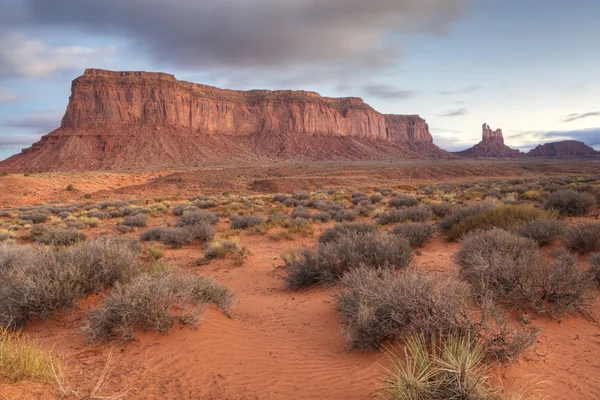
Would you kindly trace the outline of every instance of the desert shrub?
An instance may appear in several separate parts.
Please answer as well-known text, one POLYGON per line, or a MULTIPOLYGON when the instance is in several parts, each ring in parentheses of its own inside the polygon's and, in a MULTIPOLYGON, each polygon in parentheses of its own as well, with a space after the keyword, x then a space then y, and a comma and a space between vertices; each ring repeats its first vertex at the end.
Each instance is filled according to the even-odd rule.
POLYGON ((384 225, 384 224, 404 222, 408 221, 415 222, 424 222, 430 220, 432 216, 431 209, 426 206, 412 206, 396 210, 391 210, 380 215, 378 219, 378 223, 384 225))
POLYGON ((461 334, 453 334, 443 339, 427 338, 418 334, 409 336, 406 341, 405 355, 400 355, 393 351, 388 351, 388 357, 391 365, 384 375, 382 389, 385 398, 392 400, 449 399, 482 400, 496 400, 500 398, 497 389, 492 388, 488 374, 488 367, 485 363, 486 353, 485 348, 469 335, 461 334))
POLYGON ((140 240, 145 241, 156 241, 160 240, 163 233, 166 228, 162 227, 155 227, 145 230, 140 236, 140 240))
POLYGON ((0 217, 8 217, 8 218, 12 217, 12 215, 10 211, 11 210, 0 210, 0 217))
POLYGON ((584 222, 568 227, 564 234, 564 238, 563 239, 566 246, 570 249, 577 251, 582 254, 596 251, 600 251, 600 222, 584 222))
POLYGON ((336 203, 330 200, 324 200, 320 199, 320 200, 315 201, 314 206, 319 210, 324 212, 327 211, 339 211, 344 209, 344 205, 336 203))
POLYGON ((365 234, 374 233, 378 232, 378 228, 374 225, 369 223, 361 222, 356 222, 352 223, 346 222, 337 224, 333 227, 326 230, 322 233, 318 239, 319 243, 324 243, 333 242, 339 240, 341 237, 356 234, 365 234))
POLYGON ((218 216, 214 213, 207 211, 200 210, 198 211, 186 212, 181 216, 176 225, 178 227, 180 227, 206 223, 211 225, 215 224, 218 220, 218 216))
POLYGON ((34 223, 44 223, 49 217, 50 211, 43 209, 33 209, 33 210, 21 212, 17 218, 21 220, 30 221, 34 223))
POLYGON ((407 240, 395 235, 389 235, 378 232, 373 233, 351 234, 343 235, 333 241, 319 243, 314 253, 308 250, 302 251, 298 254, 291 254, 284 257, 285 267, 287 275, 284 277, 289 287, 295 289, 308 286, 318 282, 325 284, 331 284, 340 279, 345 272, 360 266, 366 266, 372 268, 382 268, 395 269, 406 268, 412 260, 412 249, 407 240))
POLYGON ((96 218, 101 220, 103 219, 107 219, 109 218, 109 214, 101 211, 88 211, 85 215, 88 217, 92 218, 96 218))
POLYGON ((448 229, 444 233, 448 240, 457 240, 472 231, 477 230, 486 230, 494 228, 510 229, 520 225, 526 222, 542 218, 548 219, 552 218, 552 214, 528 205, 502 205, 497 207, 487 208, 481 210, 476 214, 468 216, 448 229))
POLYGON ((135 215, 130 215, 125 217, 123 221, 123 224, 127 226, 138 227, 143 227, 147 226, 147 216, 144 214, 137 214, 135 215))
MULTIPOLYGON (((159 231, 152 231, 152 237, 157 237, 154 235, 159 235, 158 240, 162 243, 173 248, 179 248, 186 244, 193 242, 193 237, 187 229, 183 228, 176 228, 168 227, 166 228, 159 228, 158 227, 159 231)), ((150 233, 148 235, 144 237, 150 237, 150 233)))
POLYGON ((389 200, 388 205, 390 207, 396 208, 409 207, 417 206, 420 204, 419 203, 418 199, 412 196, 400 194, 396 196, 389 200))
POLYGON ((230 307, 233 299, 232 291, 223 286, 219 285, 210 278, 186 274, 175 271, 155 276, 144 274, 138 275, 135 279, 126 284, 117 284, 104 299, 103 305, 90 311, 83 329, 91 341, 120 340, 133 340, 133 329, 152 330, 160 332, 167 332, 175 321, 196 327, 202 304, 213 303, 225 311, 230 307))
POLYGON ((565 252, 554 253, 555 260, 551 261, 542 256, 535 241, 498 229, 487 231, 476 231, 466 236, 455 259, 461 267, 461 276, 473 286, 475 294, 480 298, 490 298, 512 304, 527 304, 539 312, 549 312, 553 314, 584 312, 590 300, 591 278, 577 264, 574 258, 565 252))
POLYGON ((230 227, 234 229, 246 229, 263 223, 265 221, 262 217, 255 215, 235 215, 230 217, 230 227))
POLYGON ((319 221, 325 223, 331 220, 331 216, 329 213, 323 212, 316 212, 310 217, 314 220, 319 221))
POLYGON ((591 272, 597 281, 600 282, 600 253, 596 253, 590 256, 590 258, 591 272))
POLYGON ((336 211, 334 210, 330 210, 329 213, 332 219, 336 221, 337 222, 345 222, 343 221, 349 222, 354 221, 356 218, 358 213, 356 211, 352 210, 340 210, 336 211))
POLYGON ((78 229, 82 229, 86 227, 86 225, 84 222, 77 220, 67 220, 66 219, 65 224, 68 228, 78 229))
POLYGON ((0 242, 8 241, 9 240, 13 238, 13 237, 12 233, 6 230, 2 229, 0 229, 0 242))
POLYGON ((50 353, 43 350, 33 341, 27 336, 20 333, 10 332, 0 327, 0 378, 15 382, 32 379, 35 380, 47 381, 53 379, 52 365, 53 361, 50 353))
POLYGON ((300 203, 297 199, 293 198, 287 198, 281 203, 287 207, 295 207, 299 205, 300 203))
POLYGON ((310 209, 307 208, 303 206, 297 206, 291 213, 291 217, 294 218, 298 218, 311 219, 312 215, 310 209))
POLYGON ((67 248, 58 252, 45 246, 21 246, 13 244, 0 243, 0 326, 13 329, 24 327, 31 317, 37 316, 43 319, 48 318, 56 308, 72 306, 74 300, 98 291, 119 281, 126 282, 139 272, 139 248, 137 242, 121 237, 115 238, 99 238, 76 247, 67 248))
POLYGON ((75 230, 59 229, 48 229, 41 235, 36 237, 36 242, 41 244, 57 246, 68 246, 73 245, 77 243, 85 241, 86 237, 84 233, 75 230))
POLYGON ((453 210, 441 220, 438 224, 438 226, 443 233, 449 230, 454 226, 458 224, 464 220, 472 216, 476 215, 485 210, 493 207, 493 205, 489 203, 485 203, 481 204, 473 204, 453 210))
POLYGON ((561 221, 555 219, 541 218, 526 222, 518 226, 514 231, 521 236, 534 240, 541 246, 549 244, 554 238, 561 236, 565 229, 565 224, 561 221))
POLYGON ((296 200, 306 200, 310 199, 311 196, 309 192, 307 191, 300 191, 302 192, 297 192, 292 195, 292 198, 296 200))
POLYGON ((370 203, 376 204, 381 202, 384 198, 384 196, 378 193, 377 193, 370 195, 369 200, 372 202, 370 203))
POLYGON ((369 202, 365 203, 361 203, 357 209, 357 210, 360 215, 367 216, 371 216, 376 209, 376 206, 372 204, 369 202))
POLYGON ((87 226, 91 227, 95 227, 99 226, 101 222, 100 219, 92 217, 82 216, 77 220, 87 226))
POLYGON ((450 214, 452 211, 452 207, 447 203, 430 203, 429 206, 433 213, 436 217, 443 218, 450 214))
POLYGON ((279 202, 281 203, 285 201, 288 197, 287 195, 283 194, 277 194, 273 196, 272 199, 273 202, 279 202))
POLYGON ((134 227, 126 225, 120 224, 118 225, 117 226, 117 230, 121 233, 125 234, 126 233, 130 233, 134 231, 135 230, 134 227))
POLYGON ((173 215, 177 216, 181 216, 188 210, 195 210, 196 208, 189 203, 181 203, 179 204, 173 208, 172 213, 173 215))
POLYGON ((581 193, 571 190, 563 190, 550 194, 544 203, 544 209, 549 210, 554 210, 558 212, 562 215, 574 216, 587 214, 596 204, 596 200, 594 196, 586 193, 581 193))
POLYGON ((421 247, 428 241, 432 238, 434 231, 433 225, 426 223, 405 223, 395 227, 392 232, 397 235, 401 236, 408 240, 408 241, 412 247, 421 247))
POLYGON ((107 213, 109 218, 119 218, 124 217, 125 214, 120 210, 112 210, 107 213))
POLYGON ((432 274, 411 270, 396 274, 390 270, 359 268, 346 273, 341 280, 342 290, 337 296, 339 312, 347 329, 347 335, 353 346, 365 350, 377 348, 381 343, 390 340, 400 340, 410 334, 422 334, 428 337, 457 332, 471 332, 472 326, 468 316, 470 312, 470 294, 469 285, 457 279, 444 279, 432 274))
POLYGON ((267 223, 270 224, 278 226, 285 226, 289 225, 290 221, 290 219, 288 215, 284 213, 275 212, 275 213, 270 214, 268 218, 267 219, 267 223))

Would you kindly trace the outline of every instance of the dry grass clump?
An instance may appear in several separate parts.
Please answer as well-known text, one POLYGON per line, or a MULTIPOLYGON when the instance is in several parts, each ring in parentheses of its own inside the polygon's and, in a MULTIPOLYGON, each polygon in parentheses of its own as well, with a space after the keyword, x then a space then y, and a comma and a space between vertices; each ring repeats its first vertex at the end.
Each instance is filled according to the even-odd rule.
POLYGON ((122 223, 127 226, 136 227, 146 227, 147 225, 148 219, 146 214, 145 214, 139 213, 141 214, 130 215, 126 216, 123 221, 122 223))
POLYGON ((468 335, 453 334, 443 339, 427 338, 422 335, 417 334, 407 337, 405 350, 403 355, 391 350, 386 351, 391 365, 386 371, 382 383, 382 392, 385 398, 392 400, 440 400, 453 399, 476 400, 500 400, 499 391, 491 387, 488 372, 488 367, 485 362, 486 352, 482 345, 468 335))
POLYGON ((443 229, 447 239, 452 241, 460 239, 471 231, 480 230, 486 230, 494 228, 510 229, 529 221, 543 218, 547 219, 551 219, 554 215, 539 209, 537 209, 529 205, 502 205, 495 207, 484 207, 477 212, 467 216, 456 223, 449 226, 441 224, 447 229, 443 229))
POLYGON ((122 237, 96 239, 76 247, 67 248, 59 251, 43 246, 24 246, 8 243, 0 243, 0 326, 9 329, 18 329, 24 327, 31 317, 38 316, 43 319, 48 318, 57 308, 72 306, 75 299, 97 292, 117 282, 126 282, 139 273, 139 247, 135 240, 122 237))
POLYGON ((198 324, 198 317, 204 304, 212 303, 218 306, 222 311, 227 311, 233 300, 233 293, 227 288, 218 284, 210 278, 187 274, 176 271, 172 271, 155 276, 144 274, 139 275, 130 282, 125 284, 117 284, 104 299, 103 306, 91 310, 83 329, 91 341, 120 340, 130 340, 134 338, 133 330, 138 329, 165 332, 171 328, 174 322, 195 326, 198 324))
POLYGON ((13 234, 9 231, 4 229, 0 229, 0 242, 8 241, 12 239, 13 238, 13 234))
POLYGON ((549 210, 554 210, 562 215, 575 216, 587 214, 592 208, 596 206, 596 198, 588 193, 581 193, 571 190, 563 190, 550 194, 544 203, 544 209, 549 210))
POLYGON ((418 206, 419 204, 418 199, 412 196, 403 194, 399 194, 389 200, 388 205, 389 207, 398 208, 418 206))
POLYGON ((211 242, 208 246, 204 253, 204 260, 207 261, 214 259, 227 257, 229 255, 236 255, 240 257, 239 260, 242 261, 247 252, 245 248, 241 246, 237 238, 233 238, 229 239, 217 239, 211 242))
POLYGON ((230 217, 230 227, 234 229, 246 229, 263 223, 265 218, 255 215, 235 215, 230 217))
POLYGON ((525 223, 518 226, 514 231, 519 235, 533 240, 541 246, 549 244, 553 239, 562 235, 565 230, 565 223, 557 219, 539 218, 525 223))
POLYGON ((342 320, 348 329, 347 334, 353 346, 365 350, 375 349, 382 343, 389 340, 399 340, 411 334, 422 334, 429 337, 456 332, 471 332, 472 325, 469 319, 470 309, 470 290, 468 284, 457 279, 444 279, 432 274, 411 270, 397 274, 390 270, 358 268, 346 273, 341 280, 342 290, 337 296, 339 310, 342 320))
POLYGON ((44 231, 41 235, 37 236, 35 240, 38 243, 47 245, 58 246, 70 246, 86 240, 86 235, 79 231, 67 229, 49 229, 44 231))
POLYGON ((584 222, 569 227, 565 232, 563 239, 566 246, 570 249, 577 251, 582 254, 596 251, 600 251, 600 222, 584 222))
POLYGON ((432 218, 432 214, 431 209, 427 206, 411 206, 396 210, 391 210, 387 212, 380 215, 378 219, 378 223, 383 225, 391 223, 397 223, 409 221, 414 222, 424 222, 429 220, 432 218))
POLYGON ((52 358, 50 354, 38 347, 37 343, 20 333, 10 332, 5 329, 0 327, 0 378, 15 382, 26 380, 35 380, 46 381, 51 380, 53 376, 52 369, 52 358))
POLYGON ((577 263, 575 258, 564 251, 554 253, 554 260, 547 260, 539 251, 537 243, 530 239, 524 238, 500 229, 495 229, 488 231, 476 231, 464 238, 461 248, 456 256, 456 261, 461 267, 460 275, 473 286, 475 294, 481 299, 489 298, 515 305, 526 304, 539 312, 548 312, 555 314, 586 312, 592 298, 593 280, 577 263))
POLYGON ((296 289, 308 286, 318 282, 325 284, 331 284, 340 279, 345 272, 360 266, 375 268, 398 269, 407 267, 412 259, 412 249, 407 240, 396 235, 389 235, 378 232, 370 233, 351 233, 340 235, 337 239, 319 243, 315 252, 305 249, 298 254, 292 253, 283 257, 287 274, 284 278, 290 288, 296 289))
POLYGON ((434 229, 432 225, 428 223, 405 223, 395 227, 392 232, 397 235, 401 236, 408 240, 408 241, 412 247, 422 247, 428 241, 433 237, 434 229))

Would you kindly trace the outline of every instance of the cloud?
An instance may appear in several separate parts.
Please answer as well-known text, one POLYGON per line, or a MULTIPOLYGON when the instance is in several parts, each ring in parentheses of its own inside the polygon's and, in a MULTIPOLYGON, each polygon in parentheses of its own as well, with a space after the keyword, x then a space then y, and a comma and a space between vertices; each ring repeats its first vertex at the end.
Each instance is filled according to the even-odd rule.
POLYGON ((34 113, 21 118, 17 117, 13 117, 5 119, 0 123, 4 131, 7 128, 14 129, 27 130, 31 132, 42 133, 47 133, 59 127, 61 120, 61 116, 56 113, 34 113))
POLYGON ((569 140, 575 140, 583 142, 591 147, 600 146, 600 127, 594 128, 576 130, 556 131, 527 131, 517 132, 512 134, 506 138, 510 144, 521 149, 530 149, 535 147, 540 144, 569 140))
POLYGON ((563 118, 563 122, 571 122, 587 118, 592 117, 600 116, 600 111, 595 112, 581 113, 576 113, 568 115, 564 120, 563 118))
POLYGON ((0 91, 0 104, 4 104, 13 103, 20 101, 20 98, 14 94, 10 92, 2 91, 0 91))
POLYGON ((24 148, 28 147, 32 144, 40 139, 41 135, 39 134, 0 134, 0 149, 13 148, 24 148))
POLYGON ((170 2, 162 0, 23 0, 29 11, 29 23, 63 28, 78 28, 87 32, 120 36, 130 41, 132 50, 149 54, 161 65, 180 68, 234 70, 285 73, 287 68, 311 70, 313 80, 332 77, 330 69, 347 73, 360 69, 364 72, 391 66, 400 56, 402 49, 402 35, 415 33, 438 34, 446 32, 463 14, 470 0, 339 0, 317 1, 295 0, 231 0, 211 1, 181 0, 170 2))
POLYGON ((461 109, 451 110, 449 111, 445 114, 441 115, 441 117, 453 117, 465 115, 467 114, 467 109, 465 108, 459 108, 461 109))
POLYGON ((478 90, 482 87, 478 85, 471 85, 466 87, 454 90, 444 90, 439 92, 440 95, 446 96, 456 94, 464 94, 473 92, 478 90))
POLYGON ((386 100, 398 100, 407 99, 413 97, 417 95, 417 93, 413 91, 405 90, 398 89, 390 86, 384 85, 368 85, 364 87, 365 93, 370 96, 375 97, 386 100))
POLYGON ((79 46, 51 47, 39 40, 28 38, 20 34, 0 32, 3 36, 0 46, 0 78, 13 77, 33 77, 46 76, 56 72, 82 70, 91 65, 105 65, 106 59, 114 55, 115 49, 111 47, 93 49, 79 46))

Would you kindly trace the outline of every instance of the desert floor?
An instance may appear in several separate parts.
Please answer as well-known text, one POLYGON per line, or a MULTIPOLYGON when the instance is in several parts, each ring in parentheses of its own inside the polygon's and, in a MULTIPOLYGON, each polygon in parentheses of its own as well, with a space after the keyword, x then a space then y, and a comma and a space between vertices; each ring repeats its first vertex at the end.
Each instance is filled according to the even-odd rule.
MULTIPOLYGON (((137 332, 135 342, 109 344, 88 344, 80 328, 81 320, 89 308, 101 302, 102 293, 81 300, 75 310, 62 310, 49 320, 31 322, 24 332, 64 360, 65 380, 84 398, 92 390, 110 356, 110 374, 98 395, 109 396, 125 388, 130 389, 125 398, 136 399, 366 399, 376 397, 382 371, 388 361, 381 351, 365 352, 349 349, 336 308, 336 287, 324 288, 318 285, 306 290, 294 291, 286 289, 281 254, 292 248, 314 247, 320 233, 336 223, 314 224, 313 235, 297 235, 291 240, 274 240, 268 236, 243 231, 236 235, 250 253, 240 267, 230 258, 215 260, 206 265, 197 265, 204 249, 196 243, 165 251, 164 261, 200 275, 210 275, 236 292, 236 301, 229 318, 212 307, 204 311, 199 329, 176 325, 169 333, 137 332)), ((579 176, 600 174, 600 163, 584 162, 513 161, 400 161, 396 163, 326 163, 210 168, 187 171, 137 171, 12 175, 0 177, 0 207, 13 207, 46 203, 59 204, 108 200, 169 201, 174 204, 194 195, 255 195, 336 189, 372 191, 376 187, 412 191, 422 185, 449 182, 505 181, 510 178, 535 179, 557 175, 579 176), (70 184, 75 190, 65 190, 70 184)), ((493 366, 493 376, 508 393, 527 392, 528 398, 567 399, 600 399, 600 326, 593 320, 576 315, 558 319, 531 314, 532 322, 541 328, 536 344, 514 364, 493 366)), ((449 275, 459 268, 452 259, 460 244, 447 242, 437 235, 416 254, 414 261, 417 268, 449 275)), ((49 399, 62 398, 57 382, 26 382, 0 382, 0 399, 49 399)), ((82 229, 89 239, 102 234, 116 235, 115 221, 105 220, 97 227, 82 229)), ((150 219, 149 227, 175 222, 171 214, 150 219)), ((217 234, 228 231, 228 218, 222 217, 217 226, 217 234)), ((597 210, 586 219, 598 219, 597 210)), ((600 308, 600 298, 593 304, 600 308)))

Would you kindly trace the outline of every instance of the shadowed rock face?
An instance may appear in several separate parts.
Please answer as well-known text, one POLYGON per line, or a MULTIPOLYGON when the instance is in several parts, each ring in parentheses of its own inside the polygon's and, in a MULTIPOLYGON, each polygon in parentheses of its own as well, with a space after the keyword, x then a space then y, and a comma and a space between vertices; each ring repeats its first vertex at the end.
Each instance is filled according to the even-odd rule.
POLYGON ((591 147, 586 145, 583 142, 572 140, 548 143, 540 145, 533 149, 527 155, 531 157, 554 158, 582 158, 595 157, 600 155, 600 152, 598 152, 591 147))
POLYGON ((517 157, 521 155, 520 151, 512 149, 504 144, 503 134, 501 129, 499 129, 492 131, 488 124, 484 123, 482 127, 482 141, 469 149, 455 153, 458 155, 464 157, 489 157, 502 158, 517 157))
POLYGON ((267 161, 279 159, 302 158, 321 160, 443 156, 449 155, 434 145, 426 122, 417 115, 382 115, 358 98, 326 98, 314 92, 257 90, 245 91, 224 90, 209 86, 180 81, 170 74, 142 72, 115 72, 90 68, 72 82, 72 94, 60 128, 42 137, 40 141, 0 164, 1 170, 69 170, 185 167, 237 161, 267 161))

